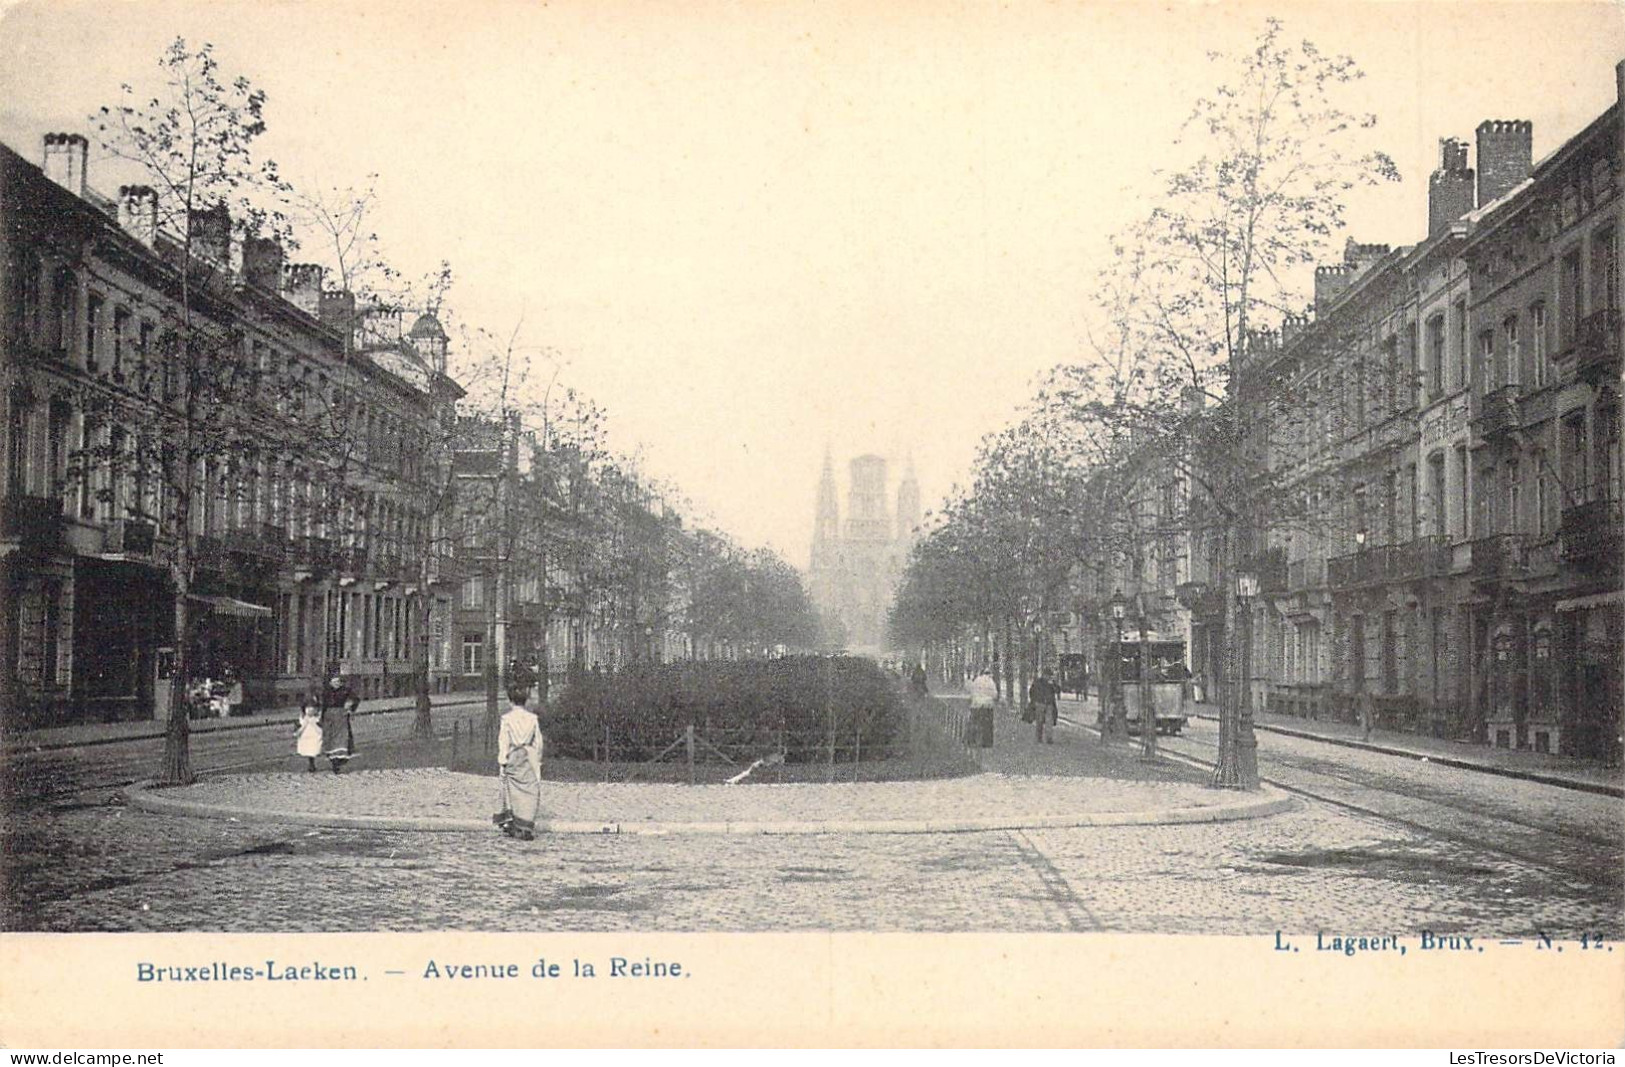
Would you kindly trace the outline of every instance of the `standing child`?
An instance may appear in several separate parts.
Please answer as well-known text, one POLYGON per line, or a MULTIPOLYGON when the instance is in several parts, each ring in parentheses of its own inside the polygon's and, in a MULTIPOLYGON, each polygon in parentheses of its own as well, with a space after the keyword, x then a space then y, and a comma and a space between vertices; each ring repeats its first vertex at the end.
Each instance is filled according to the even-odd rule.
POLYGON ((296 751, 298 755, 306 757, 308 761, 308 771, 313 773, 317 770, 316 757, 322 753, 323 733, 321 723, 321 715, 312 699, 307 698, 304 702, 299 721, 296 728, 296 751))
POLYGON ((498 749, 501 812, 493 820, 504 833, 521 840, 533 840, 540 795, 540 772, 543 744, 538 718, 525 707, 531 697, 528 687, 510 686, 508 695, 512 705, 501 721, 498 749))

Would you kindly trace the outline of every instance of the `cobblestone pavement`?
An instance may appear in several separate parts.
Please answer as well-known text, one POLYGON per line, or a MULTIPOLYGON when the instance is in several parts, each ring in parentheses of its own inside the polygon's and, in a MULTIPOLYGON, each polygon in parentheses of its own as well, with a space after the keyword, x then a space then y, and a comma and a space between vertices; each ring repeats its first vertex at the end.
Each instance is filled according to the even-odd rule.
MULTIPOLYGON (((529 844, 491 836, 334 830, 145 815, 112 803, 108 791, 83 792, 72 803, 31 806, 6 818, 0 843, 6 881, 0 927, 13 930, 298 931, 424 930, 711 931, 832 930, 909 931, 1124 931, 1267 934, 1274 930, 1407 934, 1423 929, 1509 937, 1625 934, 1625 912, 1618 881, 1598 881, 1508 853, 1492 833, 1458 833, 1469 807, 1485 819, 1516 818, 1554 834, 1572 829, 1618 844, 1617 801, 1534 784, 1419 766, 1395 758, 1337 749, 1367 776, 1399 791, 1407 821, 1397 822, 1314 802, 1266 819, 1218 824, 906 835, 728 836, 544 836, 529 844)), ((1008 750, 1007 758, 1028 762, 1068 758, 1057 752, 1008 750)), ((1271 737, 1260 749, 1269 771, 1283 740, 1271 737)), ((1063 742, 1094 744, 1079 732, 1063 729, 1063 742)))
POLYGON ((616 930, 1139 931, 1241 934, 1275 930, 1464 931, 1496 936, 1623 931, 1619 898, 1502 856, 1307 803, 1299 810, 1257 821, 1201 825, 915 835, 822 835, 814 837, 555 836, 524 844, 492 836, 316 830, 145 815, 109 804, 26 814, 5 824, 5 928, 43 930, 616 930))

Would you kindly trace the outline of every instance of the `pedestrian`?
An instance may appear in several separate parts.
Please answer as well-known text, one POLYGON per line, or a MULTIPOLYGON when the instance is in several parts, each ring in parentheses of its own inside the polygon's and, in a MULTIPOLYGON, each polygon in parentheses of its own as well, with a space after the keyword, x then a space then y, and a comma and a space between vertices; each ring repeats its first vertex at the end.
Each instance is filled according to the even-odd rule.
POLYGON ((928 694, 927 677, 925 669, 921 663, 917 662, 913 665, 911 673, 911 683, 914 693, 919 696, 924 696, 928 694))
POLYGON ((989 748, 993 746, 993 724, 994 708, 998 701, 998 686, 991 671, 984 665, 972 681, 970 687, 970 705, 972 716, 972 738, 980 747, 989 748))
POLYGON ((498 771, 501 809, 493 821, 507 835, 525 841, 533 840, 535 823, 540 797, 540 771, 544 743, 537 716, 526 708, 531 696, 527 688, 511 686, 508 695, 512 706, 501 718, 498 747, 498 771))
POLYGON ((326 756, 334 774, 341 773, 346 763, 357 755, 354 742, 351 718, 360 700, 338 674, 334 673, 322 695, 321 731, 326 756))
POLYGON ((1368 742, 1372 740, 1374 729, 1374 717, 1373 698, 1369 692, 1360 692, 1357 697, 1360 722, 1362 734, 1362 741, 1368 742))
POLYGON ((1058 722, 1057 688, 1052 680, 1052 671, 1045 667, 1029 686, 1028 698, 1033 714, 1036 730, 1036 743, 1054 743, 1054 728, 1058 722))
POLYGON ((242 681, 236 674, 235 670, 228 666, 225 672, 224 679, 227 687, 225 698, 228 717, 236 717, 241 714, 244 701, 244 690, 242 681))
POLYGON ((308 772, 313 773, 317 770, 316 757, 322 754, 323 734, 321 724, 321 715, 312 696, 307 696, 303 703, 300 719, 296 727, 296 751, 298 755, 306 757, 308 761, 308 772))

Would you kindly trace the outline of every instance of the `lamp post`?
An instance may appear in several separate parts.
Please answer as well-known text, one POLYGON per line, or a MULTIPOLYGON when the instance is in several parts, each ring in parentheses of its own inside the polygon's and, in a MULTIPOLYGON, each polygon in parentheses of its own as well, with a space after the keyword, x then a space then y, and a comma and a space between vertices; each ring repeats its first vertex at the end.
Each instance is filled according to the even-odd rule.
POLYGON ((1240 663, 1240 676, 1237 697, 1236 735, 1234 745, 1236 764, 1236 786, 1250 790, 1257 789, 1259 784, 1256 752, 1257 744, 1253 728, 1251 700, 1252 621, 1251 602, 1259 593, 1259 578, 1255 572, 1243 569, 1237 573, 1236 595, 1243 624, 1240 663))
POLYGON ((1110 703, 1109 711, 1103 706, 1105 720, 1101 735, 1103 742, 1111 737, 1126 734, 1126 724, 1124 720, 1122 662, 1123 625, 1127 604, 1121 592, 1117 590, 1109 602, 1109 610, 1115 626, 1115 641, 1111 652, 1110 703))
POLYGON ((1140 646, 1138 667, 1140 699, 1140 726, 1142 737, 1142 760, 1151 761, 1157 759, 1157 727, 1151 682, 1149 659, 1146 601, 1143 593, 1136 593, 1135 600, 1136 612, 1138 617, 1140 646))

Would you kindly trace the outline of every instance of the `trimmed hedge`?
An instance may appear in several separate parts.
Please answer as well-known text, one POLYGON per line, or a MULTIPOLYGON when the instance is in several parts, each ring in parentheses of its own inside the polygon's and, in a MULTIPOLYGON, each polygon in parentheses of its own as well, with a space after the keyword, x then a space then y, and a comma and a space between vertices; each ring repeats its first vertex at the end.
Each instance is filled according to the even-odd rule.
POLYGON ((898 755, 906 744, 906 714, 891 679, 869 660, 799 656, 772 660, 704 661, 635 665, 612 675, 584 675, 568 685, 557 706, 549 711, 544 728, 550 754, 582 759, 602 758, 606 744, 611 762, 642 761, 655 757, 693 724, 697 736, 736 759, 754 759, 782 750, 788 763, 828 760, 832 741, 840 761, 880 759, 898 755))

